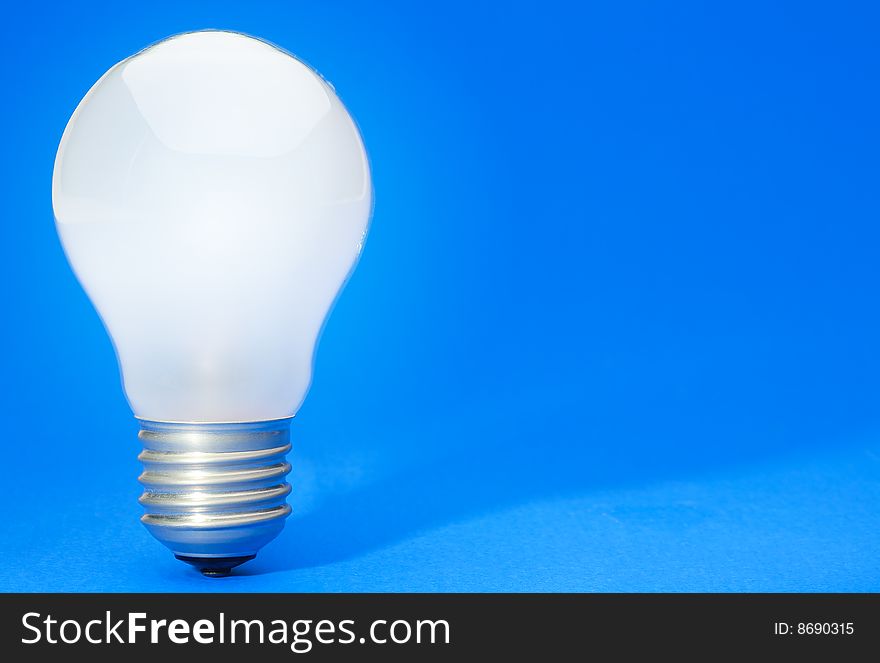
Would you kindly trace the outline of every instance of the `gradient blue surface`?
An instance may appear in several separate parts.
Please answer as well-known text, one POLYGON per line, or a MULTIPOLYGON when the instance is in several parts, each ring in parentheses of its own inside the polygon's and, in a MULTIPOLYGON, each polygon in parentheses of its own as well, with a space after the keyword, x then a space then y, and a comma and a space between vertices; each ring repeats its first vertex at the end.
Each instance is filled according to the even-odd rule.
POLYGON ((880 262, 878 16, 866 5, 748 2, 722 9, 711 3, 590 3, 586 8, 547 2, 501 7, 469 1, 427 7, 401 3, 82 3, 7 9, 2 29, 2 183, 2 455, 0 459, 0 590, 11 591, 744 591, 880 591, 880 262), (376 213, 363 259, 329 321, 317 357, 316 381, 294 425, 293 514, 283 535, 235 577, 209 581, 178 562, 140 526, 136 427, 122 394, 112 345, 65 261, 54 228, 49 188, 55 151, 70 113, 94 81, 113 63, 168 34, 207 27, 234 29, 272 40, 312 64, 334 84, 362 128, 375 173, 376 213))

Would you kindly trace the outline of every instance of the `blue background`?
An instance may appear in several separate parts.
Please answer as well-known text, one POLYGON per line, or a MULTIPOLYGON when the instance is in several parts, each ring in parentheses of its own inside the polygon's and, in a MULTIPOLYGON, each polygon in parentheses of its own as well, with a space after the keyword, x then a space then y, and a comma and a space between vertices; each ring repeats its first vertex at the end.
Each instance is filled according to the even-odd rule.
POLYGON ((472 1, 439 3, 82 3, 6 8, 2 29, 2 311, 2 459, 0 463, 0 590, 241 591, 880 590, 880 225, 880 45, 873 11, 850 3, 598 3, 494 5, 472 1), (374 168, 376 214, 363 258, 325 329, 313 388, 294 424, 293 514, 281 536, 233 578, 209 581, 176 560, 140 526, 136 425, 123 398, 111 343, 65 261, 53 225, 50 186, 55 151, 67 119, 85 92, 110 65, 167 34, 210 26, 262 36, 296 53, 332 81, 361 126, 374 168))

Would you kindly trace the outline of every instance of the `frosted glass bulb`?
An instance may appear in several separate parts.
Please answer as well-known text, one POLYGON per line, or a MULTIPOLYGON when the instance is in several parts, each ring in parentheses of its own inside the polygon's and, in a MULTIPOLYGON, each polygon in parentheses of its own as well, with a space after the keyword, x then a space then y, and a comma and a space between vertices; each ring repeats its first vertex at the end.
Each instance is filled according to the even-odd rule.
POLYGON ((290 418, 297 412, 310 384, 315 345, 327 313, 360 254, 371 214, 372 194, 369 166, 359 131, 331 86, 305 64, 266 42, 236 33, 206 30, 168 38, 113 66, 84 96, 65 129, 56 157, 52 193, 57 228, 69 261, 114 341, 128 402, 141 424, 145 525, 177 555, 210 574, 220 574, 249 557, 279 532, 290 509, 286 504, 290 418))

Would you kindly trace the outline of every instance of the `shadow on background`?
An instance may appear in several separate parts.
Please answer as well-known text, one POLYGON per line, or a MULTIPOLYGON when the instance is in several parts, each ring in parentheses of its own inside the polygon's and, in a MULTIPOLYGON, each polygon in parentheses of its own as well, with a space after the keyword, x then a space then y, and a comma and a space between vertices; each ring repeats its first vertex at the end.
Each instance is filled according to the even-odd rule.
MULTIPOLYGON (((741 421, 720 422, 715 427, 688 428, 674 415, 637 425, 615 416, 594 425, 589 439, 560 439, 552 427, 496 431, 494 438, 487 430, 483 444, 449 444, 449 440, 438 434, 419 440, 425 451, 417 460, 380 480, 346 491, 322 495, 320 503, 302 517, 292 516, 285 536, 267 549, 256 563, 240 570, 245 575, 322 566, 355 558, 431 529, 504 510, 533 501, 594 494, 613 489, 644 486, 653 483, 723 475, 758 464, 771 463, 780 457, 807 456, 827 448, 824 426, 805 414, 797 421, 777 422, 791 434, 791 439, 746 430, 741 421)), ((825 422, 844 430, 844 422, 825 422)), ((842 435, 850 446, 854 436, 842 435)))

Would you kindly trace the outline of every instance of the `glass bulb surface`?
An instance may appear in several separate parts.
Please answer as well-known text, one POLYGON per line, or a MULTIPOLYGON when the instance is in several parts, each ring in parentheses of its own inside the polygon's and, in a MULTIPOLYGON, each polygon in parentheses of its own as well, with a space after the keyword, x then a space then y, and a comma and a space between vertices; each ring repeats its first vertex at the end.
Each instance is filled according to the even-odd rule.
POLYGON ((251 422, 286 418, 296 413, 310 384, 315 344, 332 303, 356 261, 365 238, 373 201, 368 160, 358 129, 331 86, 301 61, 265 42, 237 33, 205 30, 166 39, 115 65, 87 92, 66 127, 56 156, 52 192, 57 228, 68 258, 114 341, 128 400, 138 418, 169 422, 251 422))

